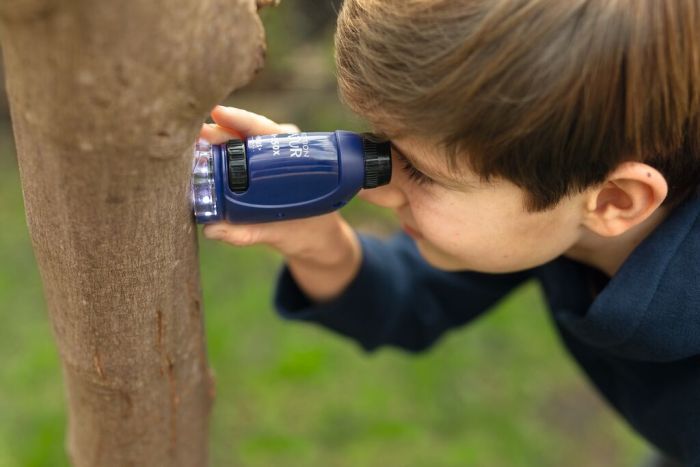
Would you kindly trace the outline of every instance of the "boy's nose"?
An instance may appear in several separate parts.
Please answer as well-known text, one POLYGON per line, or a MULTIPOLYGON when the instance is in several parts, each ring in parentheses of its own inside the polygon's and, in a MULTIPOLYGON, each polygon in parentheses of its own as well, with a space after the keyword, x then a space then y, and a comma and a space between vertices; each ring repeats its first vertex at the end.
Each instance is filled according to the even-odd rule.
POLYGON ((402 206, 407 202, 403 192, 391 183, 381 187, 370 189, 364 189, 359 192, 358 196, 362 199, 376 205, 387 208, 396 209, 402 206))

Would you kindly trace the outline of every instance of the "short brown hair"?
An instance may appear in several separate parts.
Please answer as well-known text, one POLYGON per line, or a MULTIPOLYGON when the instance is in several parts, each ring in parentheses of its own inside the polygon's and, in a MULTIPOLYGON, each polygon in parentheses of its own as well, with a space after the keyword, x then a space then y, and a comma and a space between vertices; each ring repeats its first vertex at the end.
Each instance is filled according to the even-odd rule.
POLYGON ((390 135, 409 133, 434 140, 448 150, 449 162, 454 169, 463 161, 486 181, 495 175, 512 181, 528 194, 525 204, 530 211, 549 209, 565 196, 601 183, 619 163, 634 159, 656 167, 669 182, 668 204, 675 204, 689 195, 700 183, 700 0, 346 0, 339 16, 335 40, 338 81, 341 97, 347 105, 390 135))

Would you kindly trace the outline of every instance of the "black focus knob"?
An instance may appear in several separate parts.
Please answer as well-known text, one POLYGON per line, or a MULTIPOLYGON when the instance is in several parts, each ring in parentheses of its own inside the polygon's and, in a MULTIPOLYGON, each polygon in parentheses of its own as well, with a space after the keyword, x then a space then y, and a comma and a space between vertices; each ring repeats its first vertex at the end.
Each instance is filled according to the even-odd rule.
POLYGON ((389 183, 391 179, 392 168, 391 163, 391 143, 388 141, 380 141, 371 136, 363 135, 364 164, 364 177, 363 188, 373 188, 384 185, 389 183))
POLYGON ((226 149, 228 173, 228 181, 229 187, 232 192, 245 192, 248 188, 248 175, 246 151, 244 142, 239 139, 233 139, 226 142, 226 149))

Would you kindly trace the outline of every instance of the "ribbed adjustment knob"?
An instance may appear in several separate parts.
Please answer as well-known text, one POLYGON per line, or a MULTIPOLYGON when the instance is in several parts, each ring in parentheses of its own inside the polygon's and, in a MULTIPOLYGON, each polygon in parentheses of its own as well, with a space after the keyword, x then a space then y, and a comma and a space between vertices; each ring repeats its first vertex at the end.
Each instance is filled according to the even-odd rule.
POLYGON ((228 140, 225 146, 227 158, 228 176, 228 182, 230 190, 234 192, 245 192, 248 188, 248 179, 247 160, 245 146, 244 142, 239 139, 228 140))
POLYGON ((391 165, 391 143, 388 141, 379 141, 370 137, 363 137, 364 163, 364 177, 363 188, 375 188, 389 183, 391 179, 392 166, 391 165))

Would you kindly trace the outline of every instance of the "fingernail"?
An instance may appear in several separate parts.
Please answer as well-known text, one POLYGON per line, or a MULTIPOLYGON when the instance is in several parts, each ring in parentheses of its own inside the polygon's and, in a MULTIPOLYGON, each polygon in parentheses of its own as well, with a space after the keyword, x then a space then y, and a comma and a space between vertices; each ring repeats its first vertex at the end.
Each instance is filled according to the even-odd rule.
POLYGON ((232 114, 245 114, 249 111, 235 107, 231 106, 218 106, 221 110, 227 113, 232 114))

